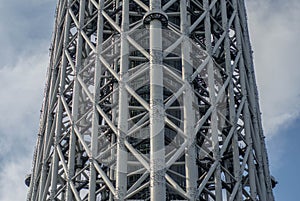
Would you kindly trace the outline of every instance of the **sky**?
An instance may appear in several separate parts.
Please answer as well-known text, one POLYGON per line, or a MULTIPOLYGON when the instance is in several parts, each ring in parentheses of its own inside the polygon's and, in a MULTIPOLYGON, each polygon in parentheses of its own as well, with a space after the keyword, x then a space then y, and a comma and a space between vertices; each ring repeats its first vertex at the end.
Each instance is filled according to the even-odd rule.
MULTIPOLYGON (((49 61, 49 50, 53 28, 55 5, 56 1, 52 0, 12 0, 8 1, 0 0, 0 130, 0 201, 24 201, 28 190, 24 183, 24 178, 31 170, 33 150, 37 136, 40 110, 42 103, 46 72, 49 61)), ((297 173, 300 165, 300 147, 297 143, 300 139, 300 70, 298 62, 300 53, 300 41, 298 37, 300 33, 300 0, 247 0, 248 20, 253 51, 257 82, 259 89, 261 110, 272 175, 278 180, 279 184, 274 190, 276 201, 292 201, 300 199, 296 195, 300 188, 299 182, 300 177, 297 173)))

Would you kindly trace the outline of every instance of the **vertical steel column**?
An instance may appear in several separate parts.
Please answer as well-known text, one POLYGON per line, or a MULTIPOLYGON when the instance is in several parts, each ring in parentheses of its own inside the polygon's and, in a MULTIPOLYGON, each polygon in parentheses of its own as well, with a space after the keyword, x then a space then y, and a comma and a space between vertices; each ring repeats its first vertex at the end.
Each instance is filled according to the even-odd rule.
POLYGON ((215 82, 214 77, 214 65, 212 59, 209 63, 208 70, 208 80, 209 92, 210 102, 213 107, 213 110, 211 114, 211 120, 210 118, 211 123, 210 125, 212 145, 213 151, 212 149, 214 161, 218 161, 217 166, 214 173, 215 191, 215 193, 216 201, 222 201, 222 190, 221 171, 220 156, 219 141, 218 124, 217 107, 215 87, 214 82, 215 82))
POLYGON ((188 146, 185 151, 185 160, 186 182, 186 189, 187 195, 191 198, 190 201, 196 200, 195 195, 197 187, 198 169, 196 163, 196 154, 195 141, 193 133, 195 122, 195 112, 193 108, 193 97, 194 99, 193 89, 189 82, 189 79, 193 72, 192 63, 190 56, 191 52, 190 42, 188 39, 189 34, 188 29, 190 25, 190 21, 188 17, 187 9, 189 1, 181 0, 180 5, 181 33, 186 37, 183 42, 181 50, 182 58, 182 78, 186 86, 186 89, 183 97, 184 121, 184 132, 186 136, 188 141, 189 141, 188 146))
MULTIPOLYGON (((57 187, 58 163, 59 159, 57 151, 57 146, 59 146, 59 140, 61 133, 63 110, 62 100, 61 100, 65 86, 65 74, 67 63, 67 59, 65 53, 65 52, 67 48, 69 39, 68 35, 70 26, 70 15, 66 14, 65 21, 65 27, 63 35, 62 53, 63 55, 61 63, 60 76, 58 94, 58 107, 57 111, 56 124, 54 140, 54 149, 52 165, 52 173, 51 177, 52 180, 51 185, 50 200, 55 200, 55 198, 54 197, 57 191, 57 187)), ((62 5, 61 10, 64 9, 62 5)), ((57 40, 59 41, 59 35, 57 40)), ((56 44, 55 47, 56 48, 58 44, 56 44)), ((70 2, 66 2, 64 3, 68 3, 70 2)))
POLYGON ((102 50, 103 34, 103 18, 102 14, 103 4, 103 0, 100 0, 99 5, 97 9, 97 36, 96 47, 95 64, 94 87, 93 114, 92 123, 91 146, 90 170, 89 189, 88 201, 95 201, 96 199, 96 182, 97 174, 94 163, 96 162, 95 159, 97 157, 98 151, 98 147, 99 125, 99 114, 97 110, 97 106, 99 101, 100 95, 100 80, 102 72, 102 68, 101 63, 99 56, 102 50))
POLYGON ((78 119, 79 101, 79 97, 80 85, 78 80, 77 75, 82 66, 82 57, 83 39, 81 34, 82 28, 84 24, 85 0, 80 0, 79 15, 79 25, 77 35, 76 59, 75 68, 76 68, 74 73, 75 75, 74 80, 72 104, 72 128, 70 133, 69 148, 68 172, 66 196, 66 201, 70 201, 74 200, 73 191, 72 193, 71 185, 72 179, 75 174, 75 159, 76 151, 75 153, 76 143, 76 139, 77 139, 75 131, 76 124, 78 119))
MULTIPOLYGON (((155 19, 150 22, 150 113, 150 179, 150 191, 151 201, 162 201, 166 200, 165 172, 165 158, 164 135, 164 122, 163 89, 163 73, 162 62, 163 58, 162 49, 162 26, 161 21, 155 19)), ((161 11, 161 0, 150 0, 150 11, 161 11)))
MULTIPOLYGON (((40 119, 40 126, 39 135, 34 155, 33 170, 31 176, 30 184, 30 188, 27 196, 27 200, 30 200, 30 197, 32 198, 31 200, 36 200, 37 193, 39 186, 36 179, 34 179, 38 177, 39 170, 38 172, 38 166, 37 159, 40 160, 39 158, 41 157, 43 145, 42 141, 43 137, 41 133, 44 133, 45 126, 49 125, 48 116, 53 114, 48 110, 53 107, 54 103, 54 98, 56 98, 56 86, 55 86, 58 81, 58 70, 50 67, 55 65, 54 62, 57 62, 56 52, 52 51, 51 54, 51 59, 48 71, 47 72, 47 78, 46 85, 44 93, 44 102, 42 108, 40 119)), ((58 18, 56 18, 55 23, 55 33, 52 39, 53 44, 52 48, 56 48, 60 43, 60 39, 62 30, 59 24, 60 22, 58 18)), ((56 6, 56 13, 58 17, 63 9, 63 2, 58 2, 56 6)), ((43 181, 42 177, 40 181, 43 181)), ((50 176, 53 177, 53 174, 50 176)))
MULTIPOLYGON (((48 163, 50 150, 50 143, 51 145, 53 139, 52 137, 54 126, 54 117, 52 112, 53 106, 55 101, 49 101, 47 107, 47 119, 45 131, 44 135, 44 139, 42 142, 42 156, 41 154, 42 160, 42 165, 41 172, 40 181, 38 189, 39 189, 38 195, 38 199, 41 200, 43 199, 42 195, 43 196, 46 184, 46 181, 49 175, 48 173, 47 175, 47 171, 49 171, 48 163)), ((51 92, 54 91, 55 87, 54 86, 57 78, 57 74, 54 69, 52 72, 52 79, 50 85, 49 94, 49 100, 52 100, 57 98, 55 94, 53 95, 56 97, 51 97, 51 92)))
MULTIPOLYGON (((44 122, 42 122, 45 117, 46 119, 47 114, 46 114, 45 110, 43 110, 43 114, 45 111, 45 113, 42 118, 43 118, 40 122, 40 129, 38 134, 38 138, 36 144, 36 148, 34 152, 33 159, 33 165, 31 177, 30 182, 29 190, 27 196, 27 201, 31 201, 36 200, 37 193, 38 187, 38 179, 37 181, 38 176, 39 164, 41 148, 42 139, 42 135, 41 135, 43 127, 44 122)), ((47 104, 46 100, 43 105, 43 109, 47 108, 46 107, 46 102, 47 104)))
MULTIPOLYGON (((116 156, 116 146, 114 146, 116 142, 117 137, 116 135, 112 135, 111 138, 110 147, 111 145, 111 151, 110 151, 112 158, 112 160, 116 160, 116 163, 110 167, 109 178, 116 181, 116 164, 118 159, 116 156)), ((118 91, 119 83, 114 83, 113 86, 113 91, 115 91, 112 96, 112 104, 114 105, 118 105, 119 103, 119 95, 118 91)), ((113 107, 111 112, 113 124, 117 126, 118 124, 118 107, 113 107)), ((119 58, 115 58, 114 61, 114 70, 117 71, 119 67, 119 58)), ((121 19, 122 13, 117 13, 115 22, 118 24, 119 24, 121 19)), ((118 6, 122 6, 122 0, 120 3, 120 0, 115 0, 115 9, 119 8, 118 7, 118 6)), ((109 201, 113 201, 115 196, 114 196, 112 192, 110 190, 109 197, 109 201)), ((118 44, 116 44, 115 47, 115 49, 119 49, 118 44)))
POLYGON ((248 89, 253 95, 249 97, 250 99, 250 105, 252 106, 254 115, 253 116, 254 129, 256 136, 253 135, 256 141, 255 144, 256 153, 258 160, 258 169, 262 198, 264 200, 274 200, 272 189, 269 167, 267 156, 267 151, 265 146, 265 142, 263 134, 261 122, 260 117, 261 114, 259 108, 259 102, 257 88, 255 81, 255 76, 254 67, 250 42, 247 23, 247 17, 244 0, 239 4, 239 10, 241 14, 241 18, 243 30, 244 30, 243 34, 244 48, 246 52, 245 60, 248 67, 248 77, 249 75, 248 83, 249 81, 248 89))
MULTIPOLYGON (((234 70, 232 65, 231 64, 230 44, 229 33, 229 24, 227 14, 228 16, 227 9, 226 0, 221 0, 222 25, 223 29, 226 33, 225 39, 224 39, 225 61, 226 70, 230 78, 230 82, 228 88, 229 115, 229 119, 231 126, 233 126, 235 131, 234 132, 232 139, 232 149, 233 159, 232 163, 234 164, 228 164, 233 166, 233 174, 237 182, 239 179, 241 170, 240 165, 239 151, 238 144, 238 136, 236 125, 237 120, 235 106, 234 94, 233 79, 233 74, 234 70)), ((242 190, 241 192, 242 185, 240 184, 238 188, 238 193, 237 191, 236 199, 237 201, 242 200, 242 190)))
MULTIPOLYGON (((46 167, 47 161, 47 145, 49 142, 48 140, 49 138, 51 126, 53 122, 53 117, 52 117, 50 112, 48 111, 48 114, 45 132, 43 138, 44 136, 42 143, 42 148, 40 154, 41 154, 40 156, 42 161, 41 164, 41 172, 40 179, 37 190, 38 190, 38 200, 42 200, 42 195, 45 189, 44 188, 44 187, 46 183, 47 174, 46 176, 47 170, 47 165, 46 167)), ((48 110, 50 110, 51 108, 52 107, 48 106, 48 110)), ((52 102, 48 103, 51 104, 51 103, 52 102)))
MULTIPOLYGON (((213 107, 213 110, 211 114, 211 137, 212 141, 213 153, 214 160, 218 161, 218 163, 216 169, 214 173, 215 191, 215 193, 216 201, 222 201, 222 190, 221 171, 220 156, 219 143, 218 122, 217 112, 216 93, 215 89, 214 72, 214 65, 212 60, 211 59, 208 65, 208 80, 209 92, 210 102, 213 107)), ((204 0, 203 4, 204 8, 207 13, 205 17, 205 31, 206 49, 210 57, 211 56, 212 56, 211 33, 210 11, 209 5, 209 1, 208 0, 204 0)))
MULTIPOLYGON (((246 100, 243 108, 244 122, 244 130, 246 138, 247 146, 250 150, 250 152, 248 160, 248 173, 250 189, 251 199, 255 200, 257 195, 256 183, 255 178, 255 170, 253 154, 252 142, 250 126, 250 121, 251 121, 249 112, 249 108, 248 100, 246 100)), ((242 91, 242 95, 245 97, 248 97, 248 95, 246 87, 246 73, 245 66, 243 58, 241 58, 239 62, 240 79, 242 91)), ((240 52, 243 53, 242 38, 242 32, 239 17, 237 14, 235 23, 236 29, 237 47, 240 52)), ((238 3, 236 1, 234 5, 237 7, 238 3)))
MULTIPOLYGON (((234 0, 233 3, 234 10, 238 11, 237 12, 237 14, 234 20, 234 24, 235 28, 237 43, 237 48, 240 53, 242 53, 241 38, 241 33, 239 16, 238 9, 238 4, 237 0, 234 0)), ((234 170, 235 178, 238 178, 238 181, 242 180, 241 172, 240 168, 239 161, 234 160, 234 170)), ((241 200, 242 192, 242 187, 239 187, 239 189, 237 193, 237 195, 235 199, 237 201, 241 200)), ((238 136, 235 135, 234 138, 236 138, 236 140, 238 140, 238 136)), ((239 60, 239 65, 243 64, 240 61, 239 60)), ((238 149, 238 147, 236 148, 235 146, 232 148, 237 149, 238 149)), ((234 154, 236 153, 235 151, 234 154)), ((239 153, 238 156, 239 158, 239 153)), ((234 156, 235 158, 235 155, 234 156)))
POLYGON ((126 89, 126 83, 128 79, 128 68, 129 64, 128 59, 129 54, 128 43, 126 35, 129 28, 129 0, 124 0, 122 7, 122 18, 121 47, 120 70, 119 95, 119 104, 118 125, 117 148, 117 152, 116 177, 116 195, 115 199, 119 201, 124 201, 126 196, 127 188, 127 159, 128 155, 127 150, 124 143, 128 129, 128 93, 126 89))
MULTIPOLYGON (((248 107, 249 105, 247 99, 246 101, 243 110, 244 110, 243 113, 245 121, 244 130, 246 138, 247 146, 250 147, 250 154, 248 160, 248 169, 249 173, 248 175, 250 188, 251 198, 253 200, 255 200, 257 195, 257 190, 255 174, 255 167, 253 153, 253 142, 251 137, 250 120, 249 108, 248 107)), ((245 88, 243 85, 245 84, 245 81, 242 81, 246 78, 241 74, 241 82, 242 88, 245 88)), ((245 96, 247 92, 243 89, 243 95, 245 96)))

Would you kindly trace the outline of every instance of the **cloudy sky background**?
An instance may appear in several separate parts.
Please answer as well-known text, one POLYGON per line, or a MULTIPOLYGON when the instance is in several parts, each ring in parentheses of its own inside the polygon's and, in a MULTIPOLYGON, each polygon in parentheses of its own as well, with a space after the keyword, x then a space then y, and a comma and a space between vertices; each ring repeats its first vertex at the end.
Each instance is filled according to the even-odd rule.
MULTIPOLYGON (((0 201, 24 201, 28 190, 24 183, 24 176, 30 172, 33 149, 37 136, 40 109, 42 102, 46 71, 49 60, 48 56, 54 19, 55 0, 28 0, 24 1, 14 0, 7 1, 0 0, 0 130, 0 201)), ((260 95, 260 100, 272 174, 276 177, 279 183, 275 190, 275 196, 277 201, 299 200, 296 194, 300 190, 298 168, 300 164, 300 149, 297 143, 300 139, 299 133, 300 125, 300 68, 298 63, 300 52, 300 24, 300 1, 296 0, 248 0, 247 4, 250 32, 253 49, 256 72, 260 95)))

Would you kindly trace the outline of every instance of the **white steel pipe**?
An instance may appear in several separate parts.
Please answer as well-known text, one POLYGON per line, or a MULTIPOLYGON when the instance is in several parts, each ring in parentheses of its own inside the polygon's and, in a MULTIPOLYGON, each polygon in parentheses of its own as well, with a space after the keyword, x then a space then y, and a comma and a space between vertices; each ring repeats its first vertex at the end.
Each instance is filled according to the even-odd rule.
MULTIPOLYGON (((162 201, 166 200, 165 169, 165 158, 164 135, 164 123, 163 90, 163 72, 162 61, 163 57, 162 46, 162 25, 160 21, 155 19, 150 22, 150 112, 149 110, 150 116, 150 191, 151 201, 162 201)), ((161 0, 150 0, 150 11, 161 11, 161 0)))
POLYGON ((124 143, 128 130, 128 119, 129 115, 128 106, 128 93, 126 87, 126 83, 128 79, 128 69, 129 65, 128 58, 129 54, 127 37, 126 36, 128 30, 129 20, 129 15, 128 17, 129 9, 129 0, 124 0, 123 3, 122 21, 121 44, 120 72, 119 93, 119 109, 118 116, 119 114, 118 123, 117 150, 116 176, 116 195, 115 199, 119 201, 124 201, 126 196, 127 188, 127 155, 128 155, 126 147, 124 143))

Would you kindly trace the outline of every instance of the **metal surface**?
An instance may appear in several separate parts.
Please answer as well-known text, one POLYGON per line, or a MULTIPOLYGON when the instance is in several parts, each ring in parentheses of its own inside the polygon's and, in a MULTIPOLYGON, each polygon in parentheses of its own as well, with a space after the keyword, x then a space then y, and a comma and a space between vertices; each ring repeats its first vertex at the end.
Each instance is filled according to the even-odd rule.
POLYGON ((247 25, 247 18, 243 0, 58 0, 55 27, 51 49, 51 54, 40 124, 40 129, 33 160, 32 174, 26 178, 26 183, 29 187, 27 201, 59 200, 86 200, 90 201, 103 200, 150 200, 154 201, 169 200, 201 200, 232 201, 236 200, 273 201, 272 185, 260 116, 259 105, 247 25))

